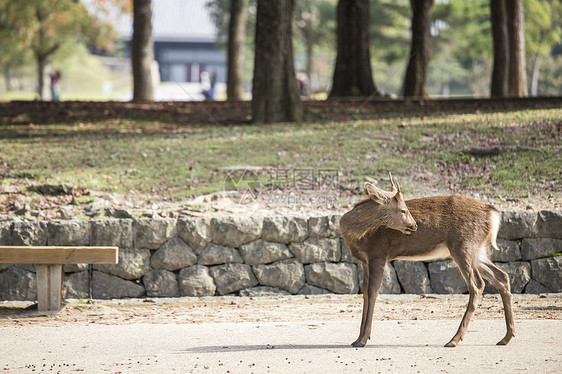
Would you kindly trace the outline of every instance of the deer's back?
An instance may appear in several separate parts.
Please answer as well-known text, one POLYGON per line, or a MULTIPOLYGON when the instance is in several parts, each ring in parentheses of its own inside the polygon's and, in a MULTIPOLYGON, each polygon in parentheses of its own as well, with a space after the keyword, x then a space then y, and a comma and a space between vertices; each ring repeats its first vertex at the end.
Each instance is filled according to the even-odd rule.
MULTIPOLYGON (((426 258, 418 255, 422 252, 429 253, 428 258, 437 258, 450 249, 476 244, 480 245, 486 239, 491 227, 491 215, 499 213, 493 206, 467 197, 454 195, 452 196, 438 196, 407 200, 406 204, 418 226, 417 231, 407 235, 395 230, 384 228, 374 228, 358 240, 358 236, 346 232, 354 229, 353 221, 357 214, 361 214, 361 209, 366 210, 359 205, 342 217, 342 233, 354 256, 362 259, 367 252, 374 252, 378 255, 385 255, 389 259, 415 257, 426 258)), ((371 202, 366 202, 362 204, 371 204, 371 202)))

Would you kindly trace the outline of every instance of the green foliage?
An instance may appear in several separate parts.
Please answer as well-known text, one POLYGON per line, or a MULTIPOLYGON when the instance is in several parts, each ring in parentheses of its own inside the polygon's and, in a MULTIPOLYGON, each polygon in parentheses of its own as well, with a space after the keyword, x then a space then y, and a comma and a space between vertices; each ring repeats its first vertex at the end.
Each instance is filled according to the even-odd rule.
POLYGON ((29 0, 24 2, 7 0, 0 0, 0 9, 4 15, 1 22, 1 28, 5 30, 9 28, 12 42, 19 43, 25 48, 29 48, 35 53, 45 53, 51 50, 56 50, 63 42, 82 42, 91 47, 107 47, 114 38, 110 25, 90 14, 82 2, 70 0, 58 0, 54 1, 44 0, 29 0))
POLYGON ((525 14, 525 29, 526 51, 533 56, 545 56, 549 55, 554 47, 561 43, 562 31, 562 2, 559 0, 524 0, 525 14))
POLYGON ((371 2, 370 10, 371 28, 371 40, 373 57, 380 60, 386 64, 390 64, 397 61, 403 61, 406 57, 409 51, 411 14, 410 3, 408 0, 400 0, 396 1, 388 0, 376 0, 371 2))
POLYGON ((462 63, 473 59, 490 58, 492 54, 491 24, 490 19, 489 0, 451 0, 436 3, 434 7, 434 26, 431 31, 434 37, 434 49, 433 53, 438 54, 443 50, 451 48, 453 57, 462 63))
POLYGON ((104 48, 111 49, 112 43, 116 36, 110 24, 90 13, 82 2, 71 0, 34 0, 22 1, 0 0, 0 43, 4 55, 0 60, 4 68, 8 68, 26 60, 32 55, 40 67, 48 61, 54 53, 60 50, 66 50, 72 52, 72 47, 81 42, 91 48, 104 48))
POLYGON ((540 64, 541 72, 538 82, 538 95, 545 96, 562 96, 562 54, 560 55, 543 57, 540 64))

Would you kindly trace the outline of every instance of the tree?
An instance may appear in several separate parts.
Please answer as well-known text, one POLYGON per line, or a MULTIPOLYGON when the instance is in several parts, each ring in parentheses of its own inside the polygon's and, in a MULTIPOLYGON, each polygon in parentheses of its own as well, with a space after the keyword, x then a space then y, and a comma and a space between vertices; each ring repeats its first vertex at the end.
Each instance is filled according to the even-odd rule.
POLYGON ((300 70, 303 71, 308 79, 308 90, 315 86, 318 86, 318 78, 322 74, 316 61, 323 63, 322 57, 318 58, 318 54, 328 54, 332 51, 335 44, 335 38, 336 26, 334 10, 336 0, 300 0, 295 3, 294 18, 294 24, 298 31, 296 39, 297 45, 302 47, 305 60, 300 70))
POLYGON ((282 121, 300 121, 303 117, 303 107, 298 94, 293 59, 292 34, 292 22, 293 0, 280 0, 276 1, 264 0, 258 0, 255 39, 255 55, 252 97, 252 114, 254 123, 262 123, 282 121))
POLYGON ((313 54, 314 46, 316 43, 316 39, 315 30, 321 29, 317 23, 318 18, 316 4, 311 0, 301 0, 296 3, 295 17, 296 21, 295 23, 301 35, 301 39, 305 47, 306 60, 304 69, 306 76, 310 79, 312 78, 313 70, 313 54))
POLYGON ((21 67, 30 61, 32 61, 32 57, 29 51, 17 40, 10 37, 11 30, 4 30, 0 28, 0 49, 3 53, 0 53, 0 67, 2 68, 4 77, 6 91, 10 91, 14 89, 12 79, 19 69, 21 67))
POLYGON ((491 83, 491 97, 506 97, 508 93, 509 56, 508 49, 509 44, 507 31, 506 8, 505 0, 490 0, 490 9, 492 29, 493 49, 493 67, 491 83))
POLYGON ((154 48, 152 36, 152 19, 151 0, 133 0, 133 35, 131 45, 131 56, 133 76, 133 100, 143 100, 150 101, 154 100, 154 92, 152 72, 152 66, 154 58, 154 48))
POLYGON ((411 5, 413 13, 411 31, 412 29, 411 49, 408 66, 405 77, 403 95, 406 97, 427 97, 426 79, 430 55, 430 51, 431 37, 430 30, 432 15, 433 0, 411 0, 411 5))
POLYGON ((525 49, 525 33, 523 0, 513 0, 507 7, 507 25, 509 45, 509 62, 508 85, 508 95, 512 97, 522 97, 527 96, 528 92, 527 87, 525 49))
POLYGON ((432 63, 429 68, 429 74, 428 91, 444 94, 471 95, 483 96, 489 94, 490 80, 492 68, 492 47, 490 15, 490 0, 451 0, 435 2, 433 9, 433 22, 431 26, 432 42, 432 63))
POLYGON ((242 83, 244 52, 244 47, 246 35, 247 12, 248 0, 231 0, 230 9, 229 31, 228 38, 228 66, 227 89, 227 96, 228 100, 243 100, 243 87, 242 83))
MULTIPOLYGON (((243 46, 240 50, 240 55, 242 69, 241 76, 241 85, 240 90, 243 90, 243 83, 251 83, 253 75, 254 51, 254 42, 255 22, 257 5, 255 0, 248 0, 244 16, 245 20, 245 34, 243 39, 243 46)), ((231 0, 207 0, 206 7, 209 11, 209 15, 216 28, 217 35, 216 46, 224 49, 228 57, 228 47, 230 31, 229 30, 231 18, 231 0)), ((233 85, 228 82, 228 76, 227 75, 227 90, 233 85)))
POLYGON ((47 75, 47 67, 53 54, 64 44, 82 42, 92 47, 97 46, 110 46, 111 42, 115 37, 110 25, 90 14, 82 2, 73 0, 58 0, 54 1, 42 0, 15 1, 9 0, 0 0, 0 30, 9 32, 6 37, 13 43, 31 51, 35 60, 37 72, 37 92, 42 100, 50 99, 47 75))
POLYGON ((370 59, 369 14, 369 0, 339 0, 337 7, 337 55, 334 71, 332 88, 329 98, 342 97, 357 97, 380 96, 373 79, 370 59))

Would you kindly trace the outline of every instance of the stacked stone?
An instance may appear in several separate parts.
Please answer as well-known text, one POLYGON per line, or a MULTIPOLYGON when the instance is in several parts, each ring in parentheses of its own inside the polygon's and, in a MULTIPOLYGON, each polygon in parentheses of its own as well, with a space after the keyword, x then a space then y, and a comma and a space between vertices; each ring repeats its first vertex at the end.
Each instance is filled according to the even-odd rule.
MULTIPOLYGON (((362 291, 362 268, 350 254, 339 232, 339 216, 333 216, 303 218, 282 216, 259 218, 247 217, 158 219, 122 219, 79 221, 52 221, 48 222, 8 221, 0 222, 0 245, 118 246, 120 251, 118 265, 65 265, 65 297, 105 299, 116 298, 206 296, 235 294, 245 296, 334 293, 354 294, 362 291)), ((491 251, 491 259, 510 276, 512 293, 562 292, 562 256, 557 256, 562 250, 562 211, 542 211, 538 212, 504 212, 498 242, 501 251, 491 251)), ((466 293, 465 283, 453 262, 449 260, 428 263, 420 262, 395 261, 387 265, 381 293, 466 293)), ((36 300, 36 282, 33 265, 0 265, 0 300, 36 300)), ((496 292, 488 283, 485 291, 496 292)))

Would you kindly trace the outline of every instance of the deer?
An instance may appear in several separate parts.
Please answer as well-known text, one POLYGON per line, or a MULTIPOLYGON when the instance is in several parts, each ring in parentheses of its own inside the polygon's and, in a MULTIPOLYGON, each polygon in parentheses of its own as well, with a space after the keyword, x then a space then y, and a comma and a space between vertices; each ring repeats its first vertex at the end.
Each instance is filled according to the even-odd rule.
POLYGON ((392 191, 385 191, 369 182, 364 182, 364 189, 367 197, 340 218, 340 230, 343 238, 353 256, 358 259, 363 268, 363 308, 359 337, 352 343, 352 347, 364 347, 371 336, 374 307, 383 278, 384 270, 387 263, 394 260, 427 261, 451 258, 457 265, 466 283, 469 295, 469 301, 457 332, 444 347, 455 347, 463 340, 469 323, 481 299, 485 284, 483 279, 488 280, 500 293, 503 304, 507 329, 506 336, 496 344, 506 346, 515 334, 511 292, 508 275, 493 264, 487 253, 493 249, 497 250, 496 239, 500 223, 500 213, 495 207, 477 200, 459 195, 426 197, 404 201, 400 187, 389 172, 392 191))

